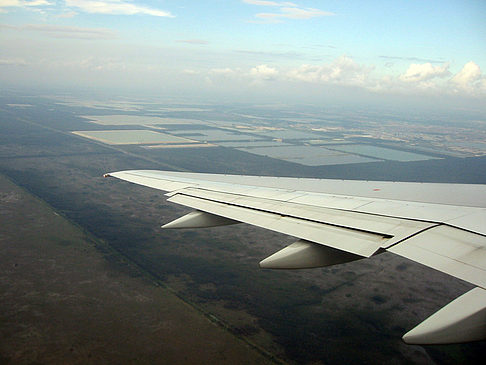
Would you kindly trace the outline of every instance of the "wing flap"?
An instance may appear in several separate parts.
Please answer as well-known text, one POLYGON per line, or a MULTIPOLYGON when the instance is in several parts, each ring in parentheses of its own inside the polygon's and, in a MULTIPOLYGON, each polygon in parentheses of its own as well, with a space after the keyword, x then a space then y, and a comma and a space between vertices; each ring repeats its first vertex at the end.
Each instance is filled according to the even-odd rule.
POLYGON ((469 230, 475 232, 486 234, 485 229, 486 223, 485 225, 486 219, 486 209, 476 209, 469 214, 466 214, 457 218, 449 220, 446 223, 453 226, 460 227, 466 230, 469 230))
POLYGON ((486 288, 486 237, 475 233, 444 225, 440 225, 427 230, 406 240, 388 249, 389 251, 459 278, 481 287, 486 288))
POLYGON ((372 233, 383 237, 380 247, 386 248, 416 233, 434 225, 434 223, 409 220, 374 215, 365 213, 300 204, 292 202, 283 202, 265 198, 258 198, 251 196, 225 193, 192 187, 180 190, 169 195, 174 196, 182 194, 192 197, 250 209, 258 211, 262 211, 278 215, 284 217, 290 217, 300 219, 306 221, 315 222, 346 229, 372 233))
POLYGON ((382 244, 387 238, 380 234, 373 233, 311 221, 293 217, 284 216, 275 213, 209 200, 191 196, 180 193, 168 198, 169 201, 203 211, 216 215, 261 227, 310 241, 330 246, 334 248, 346 251, 365 257, 369 257, 379 250, 382 244))

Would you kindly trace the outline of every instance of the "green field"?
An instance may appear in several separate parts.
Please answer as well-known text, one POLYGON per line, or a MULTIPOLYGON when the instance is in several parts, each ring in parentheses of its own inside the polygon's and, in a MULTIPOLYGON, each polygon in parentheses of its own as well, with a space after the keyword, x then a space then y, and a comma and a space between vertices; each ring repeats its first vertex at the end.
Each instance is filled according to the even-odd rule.
POLYGON ((83 117, 97 124, 106 125, 141 125, 170 124, 191 124, 198 123, 197 120, 182 118, 165 118, 150 116, 143 116, 129 115, 118 114, 114 115, 109 115, 87 116, 83 117))
POLYGON ((96 140, 108 144, 115 145, 138 144, 151 144, 182 143, 191 143, 195 141, 189 139, 170 135, 158 132, 146 130, 107 130, 103 131, 75 131, 74 134, 90 139, 96 140))
POLYGON ((426 160, 435 159, 436 157, 410 152, 398 150, 376 146, 359 144, 355 144, 353 145, 341 145, 331 147, 335 150, 362 155, 370 157, 388 160, 405 162, 416 161, 421 161, 426 160))

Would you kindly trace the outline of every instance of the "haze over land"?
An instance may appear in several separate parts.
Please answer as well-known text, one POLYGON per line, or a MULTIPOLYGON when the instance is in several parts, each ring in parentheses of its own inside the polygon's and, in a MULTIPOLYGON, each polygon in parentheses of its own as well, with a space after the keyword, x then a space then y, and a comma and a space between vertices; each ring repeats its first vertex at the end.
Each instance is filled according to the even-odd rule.
POLYGON ((193 99, 233 102, 337 103, 347 105, 392 105, 396 107, 485 108, 486 28, 485 22, 486 4, 482 1, 367 1, 326 2, 305 0, 296 2, 240 0, 224 1, 205 1, 177 0, 158 2, 144 0, 90 1, 55 1, 1 0, 0 5, 0 81, 4 87, 41 89, 45 92, 55 89, 67 92, 78 90, 107 93, 189 97, 193 99))

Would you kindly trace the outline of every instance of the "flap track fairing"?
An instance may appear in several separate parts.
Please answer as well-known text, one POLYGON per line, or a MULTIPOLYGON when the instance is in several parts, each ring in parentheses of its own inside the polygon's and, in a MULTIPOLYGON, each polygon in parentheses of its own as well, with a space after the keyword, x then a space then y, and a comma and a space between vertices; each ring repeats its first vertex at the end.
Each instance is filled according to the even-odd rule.
POLYGON ((403 340, 408 344, 418 344, 422 345, 431 344, 444 344, 459 343, 482 340, 486 340, 486 290, 482 288, 477 287, 457 298, 428 318, 403 336, 403 340))
POLYGON ((173 221, 162 226, 162 228, 174 229, 191 228, 205 228, 219 226, 229 225, 239 223, 239 222, 231 219, 209 213, 201 211, 196 210, 181 217, 173 221))
POLYGON ((348 262, 360 259, 364 257, 330 247, 304 240, 299 240, 268 257, 260 262, 260 267, 267 269, 300 269, 322 267, 348 262))

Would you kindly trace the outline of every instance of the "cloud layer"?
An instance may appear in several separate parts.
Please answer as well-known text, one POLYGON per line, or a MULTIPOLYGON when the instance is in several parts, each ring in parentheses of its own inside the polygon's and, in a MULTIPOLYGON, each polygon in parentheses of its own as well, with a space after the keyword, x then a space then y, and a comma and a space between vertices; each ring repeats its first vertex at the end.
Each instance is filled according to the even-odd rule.
POLYGON ((400 75, 400 80, 407 82, 420 82, 430 80, 438 77, 442 78, 450 75, 450 72, 448 71, 449 65, 445 64, 441 66, 433 66, 430 62, 422 64, 411 64, 407 70, 404 74, 400 75))
MULTIPOLYGON (((454 57, 446 50, 425 51, 421 53, 406 52, 407 44, 398 42, 393 55, 384 55, 388 50, 368 48, 366 52, 360 51, 355 38, 345 43, 345 29, 340 29, 348 13, 334 18, 332 22, 324 22, 324 17, 333 16, 331 12, 304 6, 304 1, 242 0, 231 3, 225 11, 211 19, 214 9, 194 1, 194 6, 177 7, 177 2, 170 3, 171 9, 178 9, 178 19, 166 19, 174 16, 168 11, 159 9, 160 2, 141 0, 0 0, 0 12, 13 13, 3 17, 5 24, 0 24, 1 32, 6 33, 1 45, 0 65, 4 70, 1 80, 8 80, 15 84, 17 80, 77 85, 82 82, 99 86, 117 84, 123 87, 154 85, 183 90, 198 90, 203 94, 212 88, 224 94, 239 92, 243 95, 268 94, 293 96, 299 94, 342 93, 346 98, 351 91, 361 95, 405 95, 416 96, 447 95, 478 98, 486 96, 486 78, 479 66, 485 60, 476 55, 474 62, 465 56, 469 52, 462 52, 459 57, 454 57), (261 26, 250 23, 275 23, 288 23, 275 26, 261 26), (238 29, 228 32, 228 23, 238 25, 238 29), (207 19, 215 22, 208 26, 207 19), (248 13, 253 20, 248 23, 248 13), (319 24, 313 21, 320 17, 319 24), (99 28, 92 24, 103 24, 99 28), (150 26, 150 36, 146 30, 150 26), (317 34, 316 29, 323 29, 317 34)), ((351 30, 353 34, 360 30, 353 25, 351 30)))
MULTIPOLYGON (((124 15, 147 15, 159 17, 175 17, 169 12, 144 6, 138 5, 132 1, 120 0, 65 0, 65 7, 86 13, 95 14, 124 15)), ((55 1, 41 0, 0 0, 0 12, 6 12, 10 8, 34 8, 43 9, 50 6, 55 5, 55 1)), ((73 12, 69 12, 66 14, 73 14, 73 12)))
MULTIPOLYGON (((286 68, 265 64, 257 65, 249 69, 233 69, 229 68, 219 69, 224 71, 225 78, 231 77, 236 81, 246 80, 250 84, 259 85, 266 84, 269 88, 274 83, 298 84, 302 85, 309 84, 316 85, 345 87, 363 90, 374 93, 400 94, 458 95, 478 97, 486 96, 486 77, 482 73, 478 65, 472 61, 468 62, 458 73, 452 74, 449 69, 450 65, 446 63, 435 66, 428 62, 421 64, 410 64, 408 68, 398 75, 376 76, 374 66, 359 64, 349 57, 344 55, 331 62, 317 65, 307 64, 291 68, 286 68)), ((210 78, 219 77, 223 72, 212 71, 207 73, 210 78)))
POLYGON ((41 24, 30 24, 22 26, 18 26, 4 25, 0 24, 0 29, 2 28, 17 31, 24 31, 35 32, 51 38, 67 38, 72 39, 97 40, 102 40, 113 39, 117 37, 113 31, 105 28, 88 28, 68 26, 41 24))
POLYGON ((313 8, 302 7, 292 2, 282 2, 259 0, 243 0, 243 2, 252 5, 273 8, 277 8, 277 11, 264 12, 255 14, 255 17, 260 20, 257 22, 270 23, 280 22, 284 19, 295 19, 304 20, 319 17, 336 15, 334 13, 313 8))
POLYGON ((94 13, 120 15, 130 15, 141 14, 162 17, 175 17, 169 12, 160 10, 134 4, 135 3, 118 0, 107 0, 103 1, 93 0, 66 0, 66 5, 69 7, 74 8, 87 13, 94 13))
POLYGON ((182 39, 180 40, 176 40, 176 42, 180 43, 184 43, 196 45, 205 45, 209 44, 209 42, 205 40, 201 39, 182 39))
POLYGON ((22 8, 33 9, 41 7, 49 6, 53 5, 53 2, 45 0, 32 0, 28 1, 24 0, 0 0, 0 13, 9 11, 8 10, 8 9, 17 8, 22 8))
POLYGON ((482 73, 480 68, 475 62, 469 61, 471 62, 466 63, 462 69, 455 75, 454 75, 450 81, 457 89, 465 91, 471 94, 484 93, 486 89, 486 77, 482 73))

